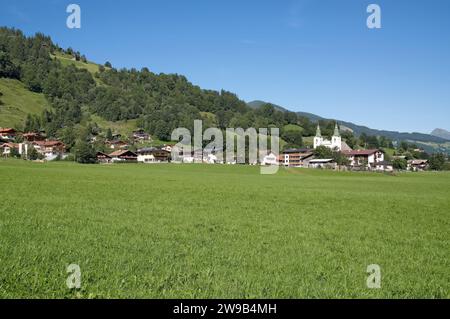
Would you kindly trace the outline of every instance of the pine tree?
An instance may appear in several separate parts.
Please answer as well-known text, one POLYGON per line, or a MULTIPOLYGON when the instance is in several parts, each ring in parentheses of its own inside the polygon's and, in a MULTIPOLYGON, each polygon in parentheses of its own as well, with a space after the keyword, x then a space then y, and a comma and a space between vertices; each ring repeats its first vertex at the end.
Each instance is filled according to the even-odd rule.
POLYGON ((96 155, 94 148, 87 142, 83 139, 79 139, 76 144, 75 147, 75 159, 78 163, 85 164, 93 164, 97 162, 96 155))

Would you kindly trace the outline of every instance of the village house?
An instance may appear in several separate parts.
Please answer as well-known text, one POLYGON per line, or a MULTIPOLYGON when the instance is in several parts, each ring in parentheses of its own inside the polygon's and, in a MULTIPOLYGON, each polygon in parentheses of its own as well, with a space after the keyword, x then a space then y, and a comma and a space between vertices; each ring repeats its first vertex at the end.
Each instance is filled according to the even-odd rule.
POLYGON ((429 165, 429 164, 428 160, 425 160, 417 159, 415 160, 409 160, 407 163, 407 169, 411 171, 424 171, 428 169, 429 165))
POLYGON ((53 160, 57 158, 59 155, 59 157, 63 157, 65 153, 65 144, 60 141, 36 141, 32 143, 32 144, 38 153, 45 157, 46 160, 53 160))
POLYGON ((158 148, 152 147, 140 149, 136 152, 138 156, 137 161, 141 163, 168 163, 170 160, 171 153, 165 150, 158 148))
POLYGON ((137 162, 138 155, 135 153, 131 151, 127 150, 119 150, 109 154, 109 157, 111 157, 111 162, 137 162))
POLYGON ((331 169, 336 169, 337 165, 337 163, 332 159, 311 159, 308 164, 310 168, 331 169))
POLYGON ((46 139, 39 133, 31 132, 27 132, 29 133, 25 133, 22 135, 24 142, 30 142, 42 141, 46 139))
POLYGON ((279 165, 278 158, 273 152, 271 152, 262 158, 264 159, 261 161, 261 165, 266 166, 272 166, 279 165))
POLYGON ((393 164, 394 163, 386 161, 382 161, 374 164, 373 168, 375 171, 386 172, 392 172, 394 171, 393 164))
POLYGON ((204 163, 211 164, 219 164, 219 162, 218 158, 215 154, 211 153, 204 155, 203 160, 204 163))
POLYGON ((140 130, 134 131, 133 134, 133 139, 137 141, 146 141, 150 139, 150 135, 143 130, 141 128, 140 130))
POLYGON ((2 156, 5 157, 9 157, 13 148, 19 151, 19 144, 15 143, 5 143, 0 146, 2 156))
POLYGON ((15 129, 11 128, 0 128, 0 139, 7 141, 13 141, 17 135, 17 131, 15 129))
POLYGON ((362 167, 366 169, 375 168, 376 164, 384 161, 385 160, 383 151, 378 149, 374 149, 370 150, 361 150, 343 151, 342 153, 348 158, 350 162, 349 166, 354 167, 362 167))
POLYGON ((129 143, 122 141, 118 140, 114 140, 112 141, 108 141, 105 143, 108 148, 115 150, 124 150, 128 148, 129 147, 129 143))
POLYGON ((19 155, 26 157, 28 153, 29 145, 25 143, 5 143, 1 145, 0 146, 0 152, 3 157, 9 157, 12 149, 16 149, 19 155))
POLYGON ((108 164, 112 163, 112 157, 105 153, 101 152, 97 152, 96 158, 97 156, 97 162, 101 164, 108 164))
POLYGON ((310 149, 290 149, 282 152, 278 159, 279 163, 284 166, 291 167, 308 167, 309 161, 314 158, 313 157, 313 151, 310 149))
POLYGON ((173 149, 175 145, 171 145, 167 144, 169 145, 164 145, 162 148, 162 150, 169 151, 167 152, 172 152, 172 148, 173 149))
POLYGON ((142 148, 144 149, 140 149, 136 152, 138 156, 136 160, 140 163, 147 163, 145 164, 152 163, 158 163, 154 154, 156 150, 156 148, 142 148))

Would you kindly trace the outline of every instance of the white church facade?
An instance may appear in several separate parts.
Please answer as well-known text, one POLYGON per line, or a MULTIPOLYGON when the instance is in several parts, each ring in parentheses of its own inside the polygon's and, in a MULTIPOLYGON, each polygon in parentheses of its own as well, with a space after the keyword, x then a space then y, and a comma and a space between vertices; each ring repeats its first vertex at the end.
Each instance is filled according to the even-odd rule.
POLYGON ((337 123, 336 124, 333 136, 332 136, 331 140, 326 139, 321 135, 321 131, 319 123, 317 127, 316 135, 314 138, 314 149, 315 149, 320 146, 324 146, 329 148, 333 150, 342 151, 349 147, 345 145, 344 146, 342 140, 337 123))

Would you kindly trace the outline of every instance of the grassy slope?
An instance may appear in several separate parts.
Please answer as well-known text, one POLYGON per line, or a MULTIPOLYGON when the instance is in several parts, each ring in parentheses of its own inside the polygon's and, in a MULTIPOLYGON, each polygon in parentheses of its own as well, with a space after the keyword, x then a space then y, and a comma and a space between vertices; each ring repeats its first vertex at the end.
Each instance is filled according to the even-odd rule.
MULTIPOLYGON (((20 81, 8 79, 0 78, 0 90, 3 94, 1 100, 5 104, 0 106, 0 127, 16 127, 21 128, 28 113, 39 114, 46 108, 50 108, 49 104, 44 95, 30 92, 20 81)), ((93 122, 97 122, 101 128, 106 130, 109 126, 115 132, 120 133, 125 136, 129 136, 131 132, 137 128, 136 120, 112 122, 106 120, 92 114, 91 118, 93 122)), ((91 62, 85 63, 73 60, 68 56, 59 54, 55 56, 66 66, 73 63, 77 67, 86 69, 94 75, 98 70, 99 66, 91 62)), ((100 80, 94 77, 99 85, 103 85, 100 80)))
POLYGON ((28 113, 37 114, 41 113, 46 108, 50 107, 43 94, 31 93, 20 81, 9 79, 0 78, 0 90, 3 94, 1 99, 4 103, 4 105, 0 105, 0 127, 16 127, 21 128, 28 113))
POLYGON ((103 129, 105 131, 109 128, 111 128, 112 132, 115 133, 119 133, 123 135, 124 136, 129 136, 131 132, 137 129, 137 120, 120 121, 114 122, 108 121, 99 116, 95 115, 91 115, 90 117, 91 121, 97 123, 99 127, 103 129))
POLYGON ((7 187, 1 192, 8 202, 0 207, 0 298, 23 297, 223 297, 357 297, 368 298, 427 297, 450 297, 448 252, 449 240, 450 174, 402 174, 398 176, 375 174, 338 173, 315 170, 283 170, 276 176, 262 176, 256 167, 233 166, 153 165, 80 166, 67 163, 36 164, 2 160, 0 164, 0 175, 7 187), (77 293, 68 291, 65 285, 67 264, 80 264, 82 272, 82 289, 77 293), (382 290, 366 289, 366 266, 376 263, 382 267, 382 290))
POLYGON ((67 66, 71 64, 72 64, 81 69, 85 69, 89 71, 92 75, 97 82, 98 78, 97 80, 94 75, 99 71, 99 65, 89 61, 86 63, 79 61, 75 61, 72 56, 68 55, 64 55, 60 53, 55 53, 57 54, 52 57, 56 57, 61 62, 63 66, 67 66))

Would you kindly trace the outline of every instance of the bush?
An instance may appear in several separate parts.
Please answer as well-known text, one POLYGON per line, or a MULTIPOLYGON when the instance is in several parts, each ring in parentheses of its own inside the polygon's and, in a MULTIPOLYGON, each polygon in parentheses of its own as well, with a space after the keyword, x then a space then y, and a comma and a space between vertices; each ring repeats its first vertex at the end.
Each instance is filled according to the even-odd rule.
POLYGON ((71 162, 75 162, 75 156, 74 154, 70 154, 64 158, 63 161, 71 162))
POLYGON ((80 140, 76 143, 75 148, 75 159, 78 163, 85 164, 93 164, 97 162, 96 154, 95 151, 91 145, 83 140, 80 140))
POLYGON ((18 149, 17 149, 13 147, 12 149, 11 147, 10 153, 10 157, 13 158, 21 158, 21 156, 18 149))
POLYGON ((444 154, 440 153, 438 154, 434 154, 430 157, 429 162, 430 166, 430 170, 439 171, 441 171, 445 169, 447 163, 444 154))
POLYGON ((399 170, 406 170, 407 168, 407 160, 405 159, 395 159, 393 162, 393 168, 399 170))
POLYGON ((38 155, 40 155, 34 147, 31 147, 31 150, 29 150, 28 155, 28 159, 34 161, 34 160, 38 160, 40 156, 38 155))

